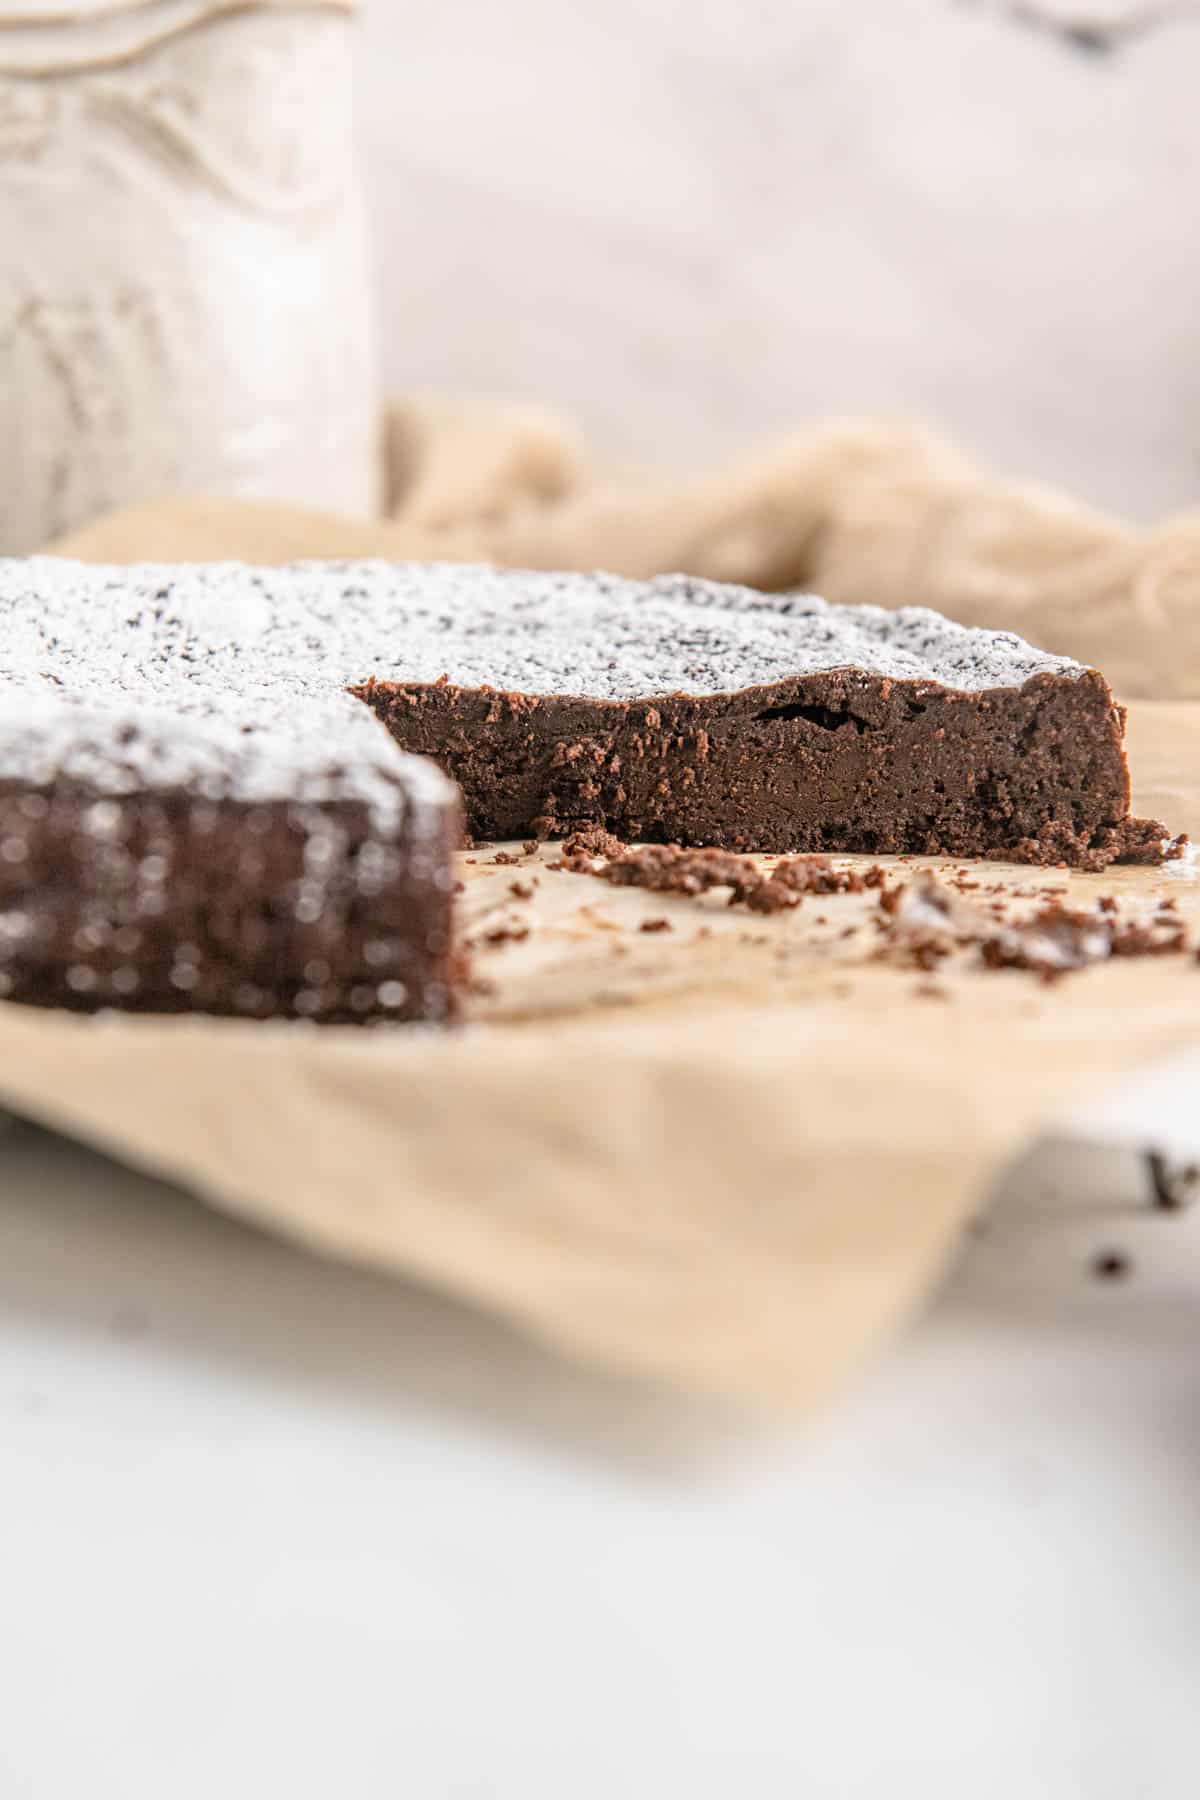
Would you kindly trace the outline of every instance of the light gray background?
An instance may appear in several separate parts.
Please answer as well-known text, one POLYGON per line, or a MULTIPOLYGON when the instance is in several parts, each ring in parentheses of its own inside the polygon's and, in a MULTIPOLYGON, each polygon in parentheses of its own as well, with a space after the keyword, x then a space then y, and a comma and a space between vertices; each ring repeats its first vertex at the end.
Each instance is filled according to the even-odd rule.
MULTIPOLYGON (((1104 506, 1145 517, 1200 498, 1200 236, 1193 193, 1200 152, 1200 26, 1190 8, 1095 52, 1048 26, 1020 22, 1008 0, 552 0, 366 0, 360 63, 362 123, 384 300, 384 365, 389 385, 540 398, 574 413, 602 451, 654 462, 703 464, 826 412, 916 413, 943 426, 996 468, 1067 484, 1104 506)), ((1047 20, 1133 23, 1159 9, 1136 0, 1035 0, 1047 20)))

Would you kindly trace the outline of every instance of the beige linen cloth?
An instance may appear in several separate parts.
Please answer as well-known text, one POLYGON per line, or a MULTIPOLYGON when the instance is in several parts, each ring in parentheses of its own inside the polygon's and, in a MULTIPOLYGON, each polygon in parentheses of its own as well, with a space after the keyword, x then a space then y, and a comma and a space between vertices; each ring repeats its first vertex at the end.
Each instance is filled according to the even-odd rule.
MULTIPOLYGON (((957 970, 940 976, 937 1001, 917 973, 822 948, 814 906, 748 933, 736 917, 706 958, 692 902, 616 893, 576 875, 542 875, 528 941, 498 953, 488 970, 497 994, 461 1033, 370 1032, 200 1019, 83 1018, 0 1005, 0 1100, 188 1184, 220 1206, 331 1253, 406 1272, 483 1303, 565 1350, 647 1375, 774 1405, 807 1406, 830 1391, 925 1296, 1001 1169, 1065 1108, 1144 1062, 1200 1039, 1200 966, 1180 958, 1108 963, 1047 990, 1027 976, 957 970), (671 912, 673 932, 642 936, 638 908, 671 912)), ((955 453, 920 432, 863 424, 817 430, 728 475, 675 483, 594 477, 568 430, 534 411, 470 413, 415 402, 396 409, 387 425, 391 520, 354 522, 250 504, 173 501, 98 522, 55 548, 99 559, 387 555, 491 557, 518 564, 605 566, 639 574, 674 568, 776 586, 811 584, 840 599, 930 603, 974 623, 1005 626, 1104 667, 1124 696, 1159 695, 1130 713, 1139 807, 1200 832, 1200 706, 1179 703, 1200 690, 1200 521, 1140 534, 1045 493, 990 483, 955 453)), ((1200 923, 1200 887, 1179 869, 1056 878, 1087 901, 1115 888, 1138 907, 1168 893, 1200 923)), ((463 871, 468 909, 504 876, 483 853, 463 871)))

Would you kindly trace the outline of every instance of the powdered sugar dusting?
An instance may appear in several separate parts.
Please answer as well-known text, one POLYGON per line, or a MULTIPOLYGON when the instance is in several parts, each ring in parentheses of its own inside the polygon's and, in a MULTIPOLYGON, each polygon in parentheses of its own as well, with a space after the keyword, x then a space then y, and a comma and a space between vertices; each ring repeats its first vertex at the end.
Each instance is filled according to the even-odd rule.
POLYGON ((297 633, 294 662, 285 654, 288 635, 269 584, 257 572, 231 566, 115 569, 37 558, 0 562, 0 748, 5 776, 36 783, 60 774, 121 794, 147 787, 180 786, 244 802, 357 800, 368 807, 375 832, 394 837, 407 815, 429 809, 439 815, 455 803, 453 787, 431 763, 401 753, 364 708, 345 692, 334 661, 323 657, 315 620, 297 633))
POLYGON ((1082 665, 1038 651, 1013 635, 968 629, 921 608, 832 607, 814 596, 769 596, 677 575, 641 584, 613 576, 502 571, 483 566, 364 563, 299 564, 280 569, 254 569, 232 564, 103 568, 47 559, 0 563, 0 681, 22 686, 47 681, 98 699, 195 707, 244 723, 294 720, 303 708, 371 678, 495 687, 532 694, 570 694, 618 701, 679 691, 708 696, 841 667, 974 691, 1018 685, 1038 674, 1079 675, 1082 665))
POLYGON ((182 789, 213 802, 229 798, 248 805, 285 801, 311 807, 351 799, 366 804, 376 834, 395 838, 413 807, 437 808, 453 799, 452 787, 431 764, 396 753, 349 696, 316 703, 306 714, 305 739, 276 721, 273 728, 247 730, 203 704, 169 710, 159 705, 105 707, 46 685, 33 690, 0 689, 0 778, 41 787, 61 778, 118 798, 152 789, 182 789))

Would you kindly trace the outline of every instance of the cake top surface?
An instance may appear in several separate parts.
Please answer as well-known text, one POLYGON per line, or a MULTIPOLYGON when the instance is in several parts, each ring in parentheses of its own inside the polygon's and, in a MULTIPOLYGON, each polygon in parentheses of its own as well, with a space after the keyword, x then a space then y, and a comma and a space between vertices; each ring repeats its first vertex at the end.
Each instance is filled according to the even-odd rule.
POLYGON ((284 799, 301 805, 345 801, 366 805, 374 832, 389 838, 421 812, 433 814, 457 803, 453 784, 429 761, 402 753, 365 708, 324 672, 316 652, 285 681, 268 657, 260 666, 240 619, 255 612, 238 597, 253 572, 217 565, 224 579, 212 579, 210 569, 93 568, 49 558, 0 561, 0 775, 39 783, 59 775, 115 793, 178 785, 214 799, 228 797, 248 804, 284 799))
POLYGON ((432 810, 454 801, 453 785, 427 760, 401 754, 357 701, 340 695, 305 708, 305 731, 301 736, 281 721, 247 732, 234 720, 200 703, 170 708, 124 701, 112 705, 48 688, 0 687, 0 778, 39 787, 61 778, 117 796, 154 788, 184 788, 200 801, 233 798, 247 805, 283 800, 300 807, 352 800, 367 807, 375 832, 391 838, 415 810, 432 810))
POLYGON ((967 691, 1017 687, 1035 675, 1079 676, 1083 666, 1039 651, 1012 634, 965 628, 925 609, 833 606, 813 596, 775 596, 676 575, 642 583, 608 575, 500 571, 484 565, 329 563, 258 569, 236 564, 101 566, 37 558, 0 561, 0 685, 23 688, 54 686, 101 703, 195 709, 254 725, 296 729, 295 710, 370 679, 431 682, 618 701, 676 693, 716 695, 845 667, 892 679, 925 681, 967 691))

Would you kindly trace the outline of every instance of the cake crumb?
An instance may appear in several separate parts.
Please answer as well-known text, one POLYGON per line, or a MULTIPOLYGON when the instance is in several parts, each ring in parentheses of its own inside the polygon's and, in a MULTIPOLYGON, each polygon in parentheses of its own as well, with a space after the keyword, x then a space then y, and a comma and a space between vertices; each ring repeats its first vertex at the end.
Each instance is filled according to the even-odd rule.
POLYGON ((1147 1153, 1146 1164, 1151 1186, 1152 1205, 1158 1210, 1166 1212, 1178 1212, 1185 1209, 1200 1186, 1200 1165, 1188 1164, 1181 1166, 1174 1165, 1160 1152, 1152 1151, 1147 1153))
POLYGON ((490 946, 498 946, 508 942, 518 942, 530 937, 530 927, 526 924, 514 921, 505 921, 483 932, 483 942, 490 946))
POLYGON ((1178 954, 1189 948, 1186 923, 1175 913, 1153 913, 1148 919, 1123 920, 1111 910, 1071 908, 1057 895, 1024 919, 1009 924, 1004 908, 997 901, 982 910, 961 899, 930 874, 912 883, 883 891, 875 921, 890 945, 904 953, 921 969, 927 970, 956 948, 975 947, 980 965, 989 970, 1016 969, 1028 971, 1046 983, 1110 958, 1149 957, 1178 954))
MULTIPOLYGON (((565 839, 562 846, 562 860, 565 867, 572 868, 577 859, 581 862, 591 858, 614 858, 624 855, 629 848, 626 844, 599 826, 585 826, 578 829, 565 839)), ((582 868, 576 872, 592 872, 582 868)))
POLYGON ((828 895, 860 892, 882 885, 882 872, 877 866, 865 871, 836 868, 827 856, 809 855, 781 858, 768 871, 753 856, 716 849, 690 849, 675 845, 649 845, 630 849, 606 833, 590 830, 576 834, 563 845, 563 867, 617 885, 696 897, 715 889, 730 889, 729 905, 745 905, 748 910, 765 915, 796 908, 807 894, 828 895))

